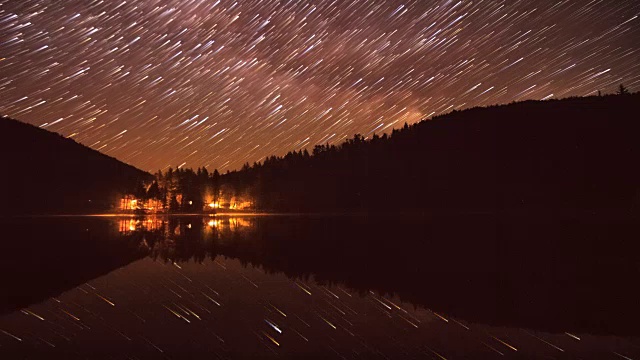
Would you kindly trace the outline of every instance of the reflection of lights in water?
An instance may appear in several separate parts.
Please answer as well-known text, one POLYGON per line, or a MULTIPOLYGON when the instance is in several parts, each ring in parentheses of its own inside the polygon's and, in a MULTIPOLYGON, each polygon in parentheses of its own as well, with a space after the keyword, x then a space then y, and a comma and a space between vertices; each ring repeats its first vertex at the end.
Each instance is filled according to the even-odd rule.
POLYGON ((133 219, 121 219, 120 221, 120 225, 119 227, 121 232, 131 231, 135 231, 139 222, 133 219))
MULTIPOLYGON (((207 229, 229 230, 234 231, 243 228, 249 228, 253 226, 251 220, 240 217, 230 217, 217 218, 212 215, 211 217, 202 219, 202 223, 196 224, 183 222, 171 231, 176 235, 181 235, 181 229, 193 229, 194 227, 203 226, 207 229)), ((167 221, 156 217, 145 217, 140 219, 132 218, 120 218, 117 222, 119 232, 123 233, 127 233, 139 231, 153 231, 165 229, 167 231, 166 227, 168 223, 167 221)))
POLYGON ((148 231, 159 230, 164 227, 165 222, 157 218, 134 219, 130 218, 122 218, 124 219, 119 219, 118 224, 119 231, 124 233, 128 232, 132 232, 140 230, 144 230, 148 231))
POLYGON ((230 220, 233 226, 237 228, 240 227, 250 227, 251 225, 250 221, 248 219, 242 218, 234 218, 230 220))
POLYGON ((217 219, 211 218, 208 220, 204 220, 204 224, 211 228, 228 229, 238 229, 244 227, 252 227, 251 223, 248 219, 242 218, 227 218, 217 219))

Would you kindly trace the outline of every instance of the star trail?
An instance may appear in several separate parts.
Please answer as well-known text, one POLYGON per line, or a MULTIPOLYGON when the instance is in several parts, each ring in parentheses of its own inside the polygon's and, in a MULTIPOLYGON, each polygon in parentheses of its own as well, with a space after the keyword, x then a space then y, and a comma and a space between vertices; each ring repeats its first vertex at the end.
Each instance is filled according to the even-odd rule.
POLYGON ((366 137, 456 109, 531 99, 542 99, 612 93, 620 82, 634 92, 640 89, 640 0, 549 1, 353 0, 230 1, 222 0, 62 1, 0 0, 0 113, 58 133, 148 171, 178 166, 234 169, 251 162, 324 143, 338 143, 358 132, 366 137))

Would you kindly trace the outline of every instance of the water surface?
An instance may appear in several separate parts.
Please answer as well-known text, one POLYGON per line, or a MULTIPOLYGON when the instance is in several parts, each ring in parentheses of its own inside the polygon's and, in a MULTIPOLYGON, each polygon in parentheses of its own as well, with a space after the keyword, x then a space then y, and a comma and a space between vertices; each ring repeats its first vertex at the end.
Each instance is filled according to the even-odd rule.
POLYGON ((640 269, 634 241, 638 239, 635 219, 498 217, 487 215, 429 217, 305 216, 118 218, 97 217, 5 219, 3 223, 1 275, 3 290, 0 299, 0 357, 5 358, 242 358, 250 356, 265 358, 512 358, 636 358, 640 352, 636 281, 640 269))

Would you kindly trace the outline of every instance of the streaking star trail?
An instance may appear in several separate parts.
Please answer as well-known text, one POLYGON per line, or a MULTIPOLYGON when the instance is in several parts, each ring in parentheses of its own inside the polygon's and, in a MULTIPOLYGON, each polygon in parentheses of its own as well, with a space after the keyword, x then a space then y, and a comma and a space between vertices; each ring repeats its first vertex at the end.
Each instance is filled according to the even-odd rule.
POLYGON ((234 169, 250 162, 323 143, 338 143, 358 132, 366 136, 456 109, 528 99, 542 99, 610 92, 621 82, 635 92, 640 86, 640 2, 631 0, 554 1, 348 0, 287 1, 229 0, 62 1, 0 0, 0 114, 10 116, 70 137, 97 150, 149 171, 178 166, 234 169))

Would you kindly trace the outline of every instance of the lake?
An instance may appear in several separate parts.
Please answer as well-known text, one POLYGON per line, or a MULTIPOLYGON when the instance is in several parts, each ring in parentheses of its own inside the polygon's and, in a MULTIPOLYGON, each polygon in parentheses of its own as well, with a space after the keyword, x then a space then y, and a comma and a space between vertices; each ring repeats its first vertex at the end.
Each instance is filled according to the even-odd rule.
POLYGON ((640 235, 637 218, 587 215, 543 217, 473 214, 461 216, 422 216, 306 215, 120 217, 110 216, 2 218, 0 280, 0 359, 28 358, 103 359, 264 358, 407 359, 513 358, 532 359, 637 359, 640 355, 640 329, 638 325, 640 258, 636 245, 640 235))

